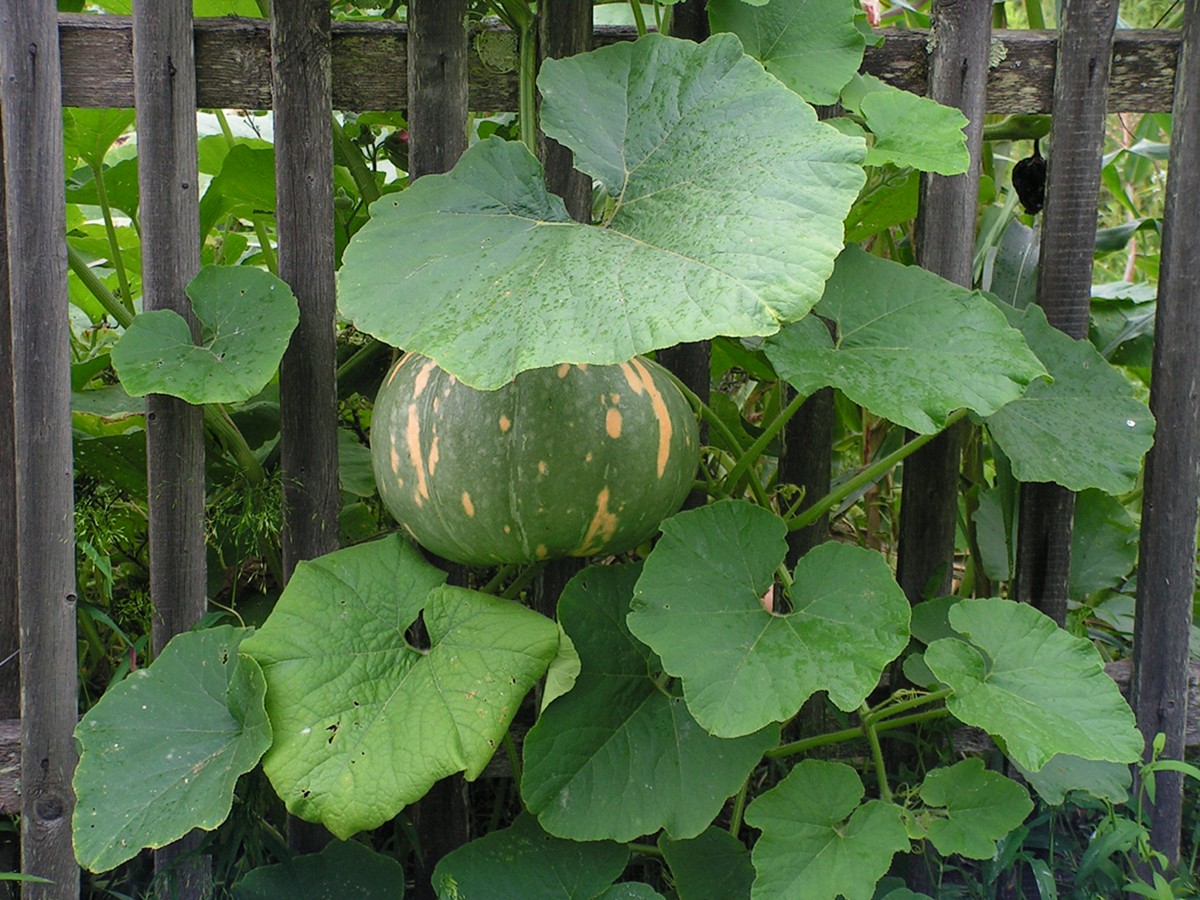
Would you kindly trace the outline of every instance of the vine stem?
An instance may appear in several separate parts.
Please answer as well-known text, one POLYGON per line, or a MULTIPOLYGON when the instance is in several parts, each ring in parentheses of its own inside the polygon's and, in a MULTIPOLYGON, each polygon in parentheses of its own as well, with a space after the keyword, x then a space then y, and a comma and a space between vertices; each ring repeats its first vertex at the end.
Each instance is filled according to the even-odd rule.
POLYGON ((646 35, 648 31, 640 0, 629 0, 631 9, 632 10, 639 37, 646 35))
POLYGON ((67 246, 68 263, 70 268, 109 315, 123 328, 127 328, 133 320, 134 316, 108 289, 73 246, 68 241, 67 246))
MULTIPOLYGON (((788 523, 789 532, 799 530, 811 524, 827 512, 832 510, 845 499, 864 486, 873 483, 921 447, 933 440, 940 432, 919 435, 896 450, 867 467, 859 473, 816 501, 788 523)), ((960 409, 949 416, 943 427, 942 431, 964 418, 969 411, 965 409, 960 409)))
POLYGON ((740 832, 751 778, 747 777, 735 798, 728 830, 731 835, 736 838, 740 832))
POLYGON ((516 784, 520 785, 522 778, 522 772, 520 760, 510 733, 509 731, 505 731, 502 741, 511 766, 516 784))
POLYGON ((791 418, 793 418, 808 398, 804 395, 797 394, 792 400, 771 422, 749 448, 743 452, 733 470, 729 472, 725 480, 731 488, 731 493, 736 493, 741 483, 742 478, 750 474, 750 469, 791 418))
POLYGON ((654 857, 661 859, 663 856, 662 850, 655 845, 641 842, 631 842, 625 845, 632 852, 654 857))
MULTIPOLYGON (((827 733, 781 745, 767 751, 763 756, 768 759, 776 759, 805 753, 811 750, 864 737, 864 729, 860 726, 827 733)), ((935 720, 949 716, 949 710, 944 707, 907 716, 899 717, 882 722, 873 727, 877 734, 911 725, 935 720)))
POLYGON ((541 561, 532 564, 519 574, 509 586, 499 595, 502 599, 515 600, 522 590, 534 581, 537 576, 547 565, 548 561, 541 561))
POLYGON ((868 710, 864 715, 864 719, 876 725, 902 712, 944 700, 953 693, 950 689, 942 689, 942 690, 921 695, 892 704, 885 700, 879 707, 868 710))
POLYGON ((116 272, 121 295, 122 303, 131 314, 134 310, 132 293, 117 236, 110 203, 105 184, 102 165, 92 164, 93 178, 103 217, 111 261, 116 272))
POLYGON ((886 768, 878 735, 875 726, 869 719, 869 707, 864 703, 860 710, 863 720, 863 730, 871 747, 872 755, 881 797, 886 802, 892 802, 892 794, 888 782, 886 768))

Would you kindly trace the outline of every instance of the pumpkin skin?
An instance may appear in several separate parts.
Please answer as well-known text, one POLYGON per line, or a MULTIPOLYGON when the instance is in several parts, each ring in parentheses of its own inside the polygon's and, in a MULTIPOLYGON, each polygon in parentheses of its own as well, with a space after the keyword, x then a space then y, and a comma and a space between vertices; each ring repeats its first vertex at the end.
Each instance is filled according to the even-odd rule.
POLYGON ((424 356, 411 353, 398 360, 379 391, 372 416, 371 443, 374 474, 385 506, 417 542, 444 559, 472 565, 525 563, 548 558, 618 553, 630 549, 653 535, 661 521, 678 510, 691 489, 701 450, 696 421, 684 397, 659 367, 643 357, 615 366, 566 365, 523 372, 501 390, 481 391, 465 385, 424 356))

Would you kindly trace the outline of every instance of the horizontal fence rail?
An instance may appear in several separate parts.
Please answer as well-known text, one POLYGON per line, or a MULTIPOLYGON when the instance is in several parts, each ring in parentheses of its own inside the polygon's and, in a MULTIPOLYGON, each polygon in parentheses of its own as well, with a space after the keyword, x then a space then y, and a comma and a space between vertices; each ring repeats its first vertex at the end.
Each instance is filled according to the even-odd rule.
MULTIPOLYGON (((198 107, 270 109, 272 102, 269 22, 265 20, 230 17, 195 21, 198 107)), ((407 24, 389 21, 332 23, 332 107, 344 110, 402 109, 407 107, 407 24)), ((128 17, 78 14, 59 15, 64 105, 84 107, 127 107, 133 105, 132 24, 128 17)), ((1047 114, 1052 106, 1057 35, 1054 31, 995 31, 987 89, 988 114, 1047 114)), ((1176 31, 1126 30, 1118 32, 1114 45, 1108 112, 1170 112, 1180 40, 1176 31)), ((923 95, 927 93, 929 32, 890 29, 882 46, 867 47, 863 70, 896 86, 923 95)), ((473 42, 470 57, 470 106, 477 111, 516 108, 516 74, 487 67, 473 42)), ((633 28, 601 27, 594 32, 595 47, 636 38, 633 28)))

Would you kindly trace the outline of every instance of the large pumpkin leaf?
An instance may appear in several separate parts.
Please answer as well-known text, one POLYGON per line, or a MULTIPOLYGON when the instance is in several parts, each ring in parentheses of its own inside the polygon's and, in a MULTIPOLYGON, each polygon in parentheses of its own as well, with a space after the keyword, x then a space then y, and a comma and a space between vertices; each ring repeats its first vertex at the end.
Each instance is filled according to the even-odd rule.
POLYGON ((811 103, 829 105, 836 103, 840 90, 857 72, 862 61, 865 44, 864 34, 855 26, 855 6, 843 0, 774 0, 766 5, 750 6, 742 0, 711 0, 707 6, 712 32, 729 31, 740 37, 747 53, 762 62, 767 70, 811 103))
POLYGON ((1092 487, 1116 495, 1134 488, 1143 458, 1153 442, 1154 419, 1148 407, 1136 398, 1124 377, 1110 366, 1088 341, 1073 339, 1049 325, 1041 308, 1032 304, 1020 312, 1003 304, 997 304, 1015 327, 1019 328, 1054 380, 1032 384, 1020 399, 988 417, 986 424, 992 436, 1011 461, 1014 476, 1022 482, 1055 482, 1078 492, 1092 487))
POLYGON ((277 900, 281 898, 302 898, 306 900, 401 900, 404 896, 405 874, 403 866, 394 859, 375 852, 362 843, 333 841, 318 853, 301 856, 286 862, 253 869, 232 888, 233 900, 277 900))
POLYGON ((846 764, 807 759, 799 763, 779 785, 755 799, 746 810, 745 822, 763 831, 751 854, 757 874, 751 894, 755 898, 803 897, 807 900, 870 900, 876 883, 885 874, 895 853, 908 849, 909 841, 899 807, 876 799, 860 805, 865 790, 857 773, 846 764))
POLYGON ((636 588, 628 623, 631 633, 659 654, 665 671, 682 679, 688 708, 702 726, 713 734, 728 737, 750 734, 770 723, 789 719, 812 693, 825 689, 838 708, 854 711, 878 682, 883 667, 907 646, 910 606, 879 553, 838 543, 823 544, 809 553, 796 566, 791 597, 792 611, 785 615, 768 612, 761 602, 786 551, 784 521, 763 508, 739 501, 726 501, 676 515, 663 524, 663 536, 647 559, 636 588))
POLYGON ((1083 598, 1102 590, 1117 587, 1130 572, 1137 560, 1139 530, 1136 522, 1118 499, 1099 491, 1090 490, 1079 493, 1076 497, 1073 522, 1068 597, 1083 598))
POLYGON ((1132 779, 1131 766, 1105 761, 1087 760, 1064 754, 1057 754, 1038 771, 1030 771, 1018 765, 1016 769, 1045 802, 1052 805, 1062 805, 1071 791, 1082 791, 1093 797, 1106 800, 1116 805, 1127 801, 1132 779))
POLYGON ((75 851, 79 864, 92 871, 107 871, 137 855, 145 847, 163 847, 196 828, 212 830, 229 816, 236 779, 253 768, 271 743, 272 734, 263 703, 267 685, 255 660, 239 656, 239 646, 252 629, 223 626, 174 636, 151 666, 138 670, 106 692, 75 729, 82 751, 73 782, 77 798, 72 827, 75 851))
POLYGON ((996 842, 1022 823, 1033 807, 1026 789, 1016 782, 998 773, 985 770, 982 760, 972 757, 949 766, 935 769, 926 776, 919 790, 922 801, 928 806, 939 810, 942 814, 931 819, 927 826, 928 837, 940 853, 947 856, 957 854, 974 859, 991 859, 996 851, 996 842))
POLYGON ((439 898, 458 900, 591 900, 602 894, 624 871, 630 852, 624 845, 607 841, 583 843, 555 838, 543 832, 532 815, 522 814, 509 828, 491 833, 451 852, 442 858, 434 869, 432 884, 439 898))
POLYGON ((395 537, 342 550, 299 565, 267 623, 243 648, 262 664, 269 687, 267 706, 277 738, 264 759, 264 770, 293 815, 323 824, 342 839, 392 818, 403 806, 420 798, 438 779, 459 771, 475 779, 492 756, 525 693, 544 672, 559 643, 554 623, 519 605, 465 589, 441 586, 446 575, 427 563, 412 546, 395 537), (415 648, 405 636, 421 612, 431 648, 415 648))
POLYGON ((539 79, 545 133, 574 150, 576 166, 602 183, 612 201, 600 228, 572 222, 560 199, 547 192, 539 164, 521 145, 488 139, 470 148, 450 173, 422 178, 406 191, 380 200, 347 250, 339 281, 341 309, 358 327, 389 343, 425 353, 469 384, 497 389, 522 370, 560 363, 616 363, 648 350, 719 335, 761 335, 805 314, 817 300, 842 243, 842 221, 863 182, 863 143, 818 122, 812 109, 743 53, 736 37, 725 34, 698 44, 654 35, 545 64, 539 79))
POLYGON ((877 414, 920 434, 941 430, 952 411, 965 407, 986 416, 1020 397, 1029 381, 1046 372, 1020 336, 981 294, 963 288, 918 267, 904 266, 849 247, 840 257, 813 316, 789 326, 766 342, 766 353, 782 377, 805 395, 823 386, 833 386, 877 414), (834 326, 834 336, 816 316, 834 326))
POLYGON ((706 900, 717 897, 727 900, 748 900, 755 873, 748 850, 742 842, 724 830, 713 826, 694 838, 687 840, 673 840, 665 835, 660 836, 658 844, 669 867, 680 900, 706 900))
POLYGON ((194 344, 187 322, 174 310, 157 310, 138 314, 112 351, 112 361, 128 394, 136 396, 154 393, 168 394, 195 404, 244 401, 261 390, 274 374, 300 317, 297 302, 287 284, 265 271, 246 267, 207 266, 186 286, 193 310, 203 329, 201 344, 194 344))
POLYGON ((1104 672, 1100 656, 1087 640, 1070 635, 1033 607, 1001 599, 982 599, 957 602, 949 611, 950 625, 971 642, 945 638, 929 644, 924 660, 935 676, 954 691, 946 703, 951 713, 964 722, 981 728, 999 739, 1016 764, 1037 771, 1059 752, 1087 759, 1129 763, 1141 758, 1143 742, 1132 713, 1112 679, 1104 672))
POLYGON ((625 619, 641 566, 591 567, 569 582, 559 602, 559 620, 579 654, 581 669, 571 690, 546 707, 526 739, 522 794, 527 806, 549 833, 576 840, 629 840, 664 829, 677 838, 691 838, 703 831, 769 748, 779 742, 779 729, 772 725, 745 737, 727 740, 710 735, 693 720, 682 700, 667 695, 653 680, 659 665, 650 650, 630 635, 625 619))

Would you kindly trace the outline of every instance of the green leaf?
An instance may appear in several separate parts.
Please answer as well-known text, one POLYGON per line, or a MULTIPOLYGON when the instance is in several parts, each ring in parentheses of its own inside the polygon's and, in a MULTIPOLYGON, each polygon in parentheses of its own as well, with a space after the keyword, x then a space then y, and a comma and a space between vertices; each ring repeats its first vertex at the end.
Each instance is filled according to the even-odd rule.
POLYGON ((959 174, 967 171, 970 160, 963 129, 969 123, 961 111, 940 104, 935 101, 892 86, 871 75, 856 75, 842 90, 842 103, 846 108, 861 115, 875 138, 867 151, 866 165, 880 166, 889 163, 947 175, 959 174))
POLYGON ((1021 398, 987 418, 987 426, 996 443, 1011 460, 1014 477, 1023 482, 1054 482, 1078 492, 1092 487, 1115 495, 1134 489, 1143 458, 1153 441, 1154 418, 1145 404, 1135 398, 1126 379, 1108 365, 1088 341, 1073 339, 1049 325, 1041 308, 1033 304, 1020 312, 998 304, 1011 323, 1021 331, 1054 380, 1033 383, 1021 398))
POLYGON ((986 416, 1020 397, 1027 383, 1046 372, 1020 336, 980 293, 969 291, 920 268, 887 261, 852 247, 842 253, 814 315, 790 326, 766 341, 766 354, 778 371, 801 395, 831 385, 876 414, 921 434, 939 431, 951 413, 964 407, 986 416), (819 317, 835 327, 834 339, 819 317))
POLYGON ((749 851, 739 840, 721 828, 711 827, 690 840, 673 840, 665 834, 659 837, 658 844, 669 867, 680 900, 709 900, 716 897, 725 900, 748 900, 755 873, 749 851))
POLYGON ((344 428, 339 428, 337 432, 338 466, 339 483, 341 490, 359 497, 371 497, 375 495, 376 488, 370 450, 367 446, 363 445, 354 433, 344 428))
POLYGON ((151 666, 138 670, 106 692, 81 721, 75 733, 82 750, 73 783, 77 798, 73 821, 73 839, 77 861, 90 871, 106 871, 136 856, 143 847, 163 847, 196 828, 213 830, 229 815, 236 779, 255 766, 271 742, 272 732, 263 706, 266 683, 256 661, 239 655, 239 645, 252 630, 225 626, 174 636, 151 666))
POLYGON ((1119 500, 1100 491, 1088 490, 1076 495, 1071 546, 1069 597, 1082 598, 1103 590, 1116 587, 1129 575, 1137 559, 1139 529, 1133 518, 1119 500))
POLYGON ((746 810, 745 822, 763 831, 751 855, 757 873, 752 898, 802 897, 806 900, 835 900, 842 895, 849 900, 871 900, 875 883, 885 874, 895 853, 908 849, 909 843, 900 807, 875 799, 861 805, 864 789, 858 774, 845 764, 808 759, 801 761, 779 785, 756 798, 746 810))
POLYGON ((433 873, 432 884, 441 900, 590 900, 608 888, 622 874, 630 853, 624 845, 606 841, 582 843, 552 837, 542 832, 533 816, 523 813, 510 828, 493 832, 451 852, 440 860, 433 873))
POLYGON ((1089 641, 1068 634, 1031 606, 1001 599, 962 600, 949 611, 950 625, 971 643, 945 638, 929 645, 924 659, 937 678, 955 691, 946 703, 951 713, 965 723, 979 727, 1001 740, 1012 760, 1029 770, 1041 769, 1055 754, 1068 753, 1087 759, 1131 763, 1140 758, 1143 742, 1130 709, 1112 679, 1104 672, 1101 659, 1089 641))
POLYGON ((261 662, 269 687, 267 707, 277 738, 264 759, 265 772, 293 815, 323 824, 341 839, 381 824, 421 796, 440 778, 463 770, 473 780, 490 760, 526 692, 545 670, 558 644, 554 623, 514 603, 464 589, 441 586, 446 574, 427 563, 415 548, 395 536, 353 547, 299 565, 266 624, 243 648, 261 662), (414 648, 405 636, 421 612, 431 648, 414 648))
POLYGON ((996 245, 987 249, 981 282, 982 286, 1013 308, 1022 309, 1036 302, 1041 238, 1040 232, 1013 218, 1004 228, 996 245))
POLYGON ((133 126, 135 119, 135 110, 131 108, 112 109, 70 108, 64 111, 64 134, 65 152, 68 157, 81 158, 89 167, 99 167, 103 165, 106 154, 119 137, 133 126))
POLYGON ((862 183, 862 143, 818 122, 812 109, 745 55, 734 35, 718 35, 701 44, 653 35, 544 64, 540 80, 544 132, 575 151, 575 165, 600 182, 613 202, 601 227, 577 224, 545 186, 540 165, 519 143, 488 139, 473 146, 449 174, 422 178, 410 188, 374 204, 371 221, 351 240, 339 278, 341 311, 360 328, 389 343, 427 354, 472 386, 497 389, 520 371, 564 362, 615 363, 649 350, 718 335, 761 335, 805 314, 817 300, 842 243, 842 221, 862 183))
POLYGON ((1131 768, 1127 765, 1104 761, 1087 760, 1065 754, 1057 754, 1039 770, 1031 771, 1019 765, 1015 766, 1019 772, 1045 802, 1056 806, 1064 803, 1069 792, 1082 791, 1091 796, 1117 804, 1127 801, 1132 779, 1131 768))
POLYGON ((678 514, 662 524, 663 536, 647 559, 636 589, 628 623, 631 633, 658 653, 667 672, 682 679, 688 708, 702 726, 715 735, 734 737, 749 734, 768 724, 789 719, 814 692, 825 689, 839 709, 855 710, 878 682, 883 667, 903 650, 908 641, 909 605, 882 555, 840 543, 826 543, 807 554, 796 567, 789 615, 767 612, 760 599, 772 585, 774 573, 786 553, 786 526, 775 514, 743 501, 726 501, 678 514))
POLYGON ((298 304, 287 284, 266 272, 254 268, 212 266, 203 268, 186 289, 203 330, 201 345, 194 344, 187 322, 174 310, 145 311, 136 317, 112 351, 113 363, 127 392, 135 397, 156 392, 171 395, 195 404, 245 401, 260 391, 273 376, 299 318, 298 304))
POLYGON ((542 828, 557 836, 577 840, 629 840, 664 829, 674 837, 689 838, 701 833, 745 780, 766 750, 779 742, 779 729, 771 725, 747 737, 730 740, 713 737, 696 724, 681 699, 667 695, 653 680, 659 666, 650 651, 630 634, 625 621, 640 565, 590 567, 569 582, 559 601, 559 620, 579 654, 581 669, 572 690, 546 707, 525 740, 522 795, 528 810, 537 815, 542 828))
POLYGON ((220 170, 210 183, 200 201, 200 233, 203 240, 223 215, 233 214, 249 218, 257 214, 274 215, 277 203, 274 170, 274 147, 264 147, 248 142, 239 142, 229 149, 222 161, 220 170))
POLYGON ((857 72, 862 61, 866 40, 855 24, 855 6, 842 0, 773 0, 768 4, 749 5, 743 0, 711 0, 707 6, 712 32, 732 32, 740 38, 747 54, 759 60, 767 70, 810 103, 828 105, 836 103, 841 89, 857 72))
POLYGON ((281 898, 302 898, 306 900, 401 900, 404 896, 405 874, 403 866, 394 859, 375 852, 362 843, 334 841, 318 853, 297 857, 288 862, 253 869, 232 888, 233 900, 277 900, 281 898))
MULTIPOLYGON (((104 187, 109 205, 136 220, 139 212, 138 158, 133 157, 104 168, 103 173, 104 187)), ((90 169, 79 169, 67 183, 66 198, 68 203, 99 206, 100 202, 98 186, 90 169)))
POLYGON ((919 790, 921 799, 928 807, 944 809, 944 817, 936 817, 928 824, 928 838, 942 855, 958 854, 973 859, 990 859, 995 855, 996 842, 1022 823, 1033 807, 1026 790, 1018 783, 998 773, 985 770, 982 760, 971 757, 948 767, 934 769, 925 778, 919 790))

